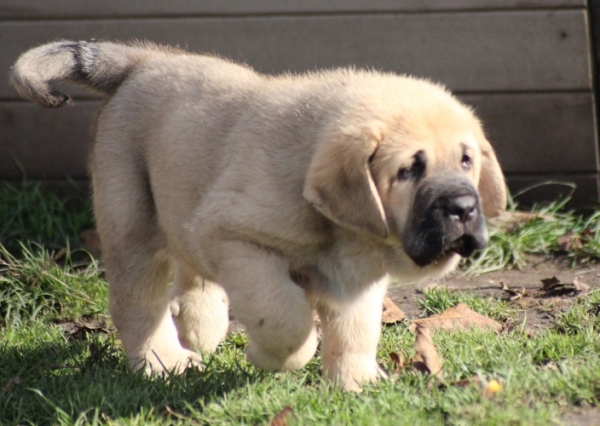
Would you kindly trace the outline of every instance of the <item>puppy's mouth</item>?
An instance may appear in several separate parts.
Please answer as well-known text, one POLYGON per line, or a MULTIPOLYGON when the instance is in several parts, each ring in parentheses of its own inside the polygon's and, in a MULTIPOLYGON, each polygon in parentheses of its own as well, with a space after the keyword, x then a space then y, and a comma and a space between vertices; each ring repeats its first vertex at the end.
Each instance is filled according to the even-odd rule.
POLYGON ((486 240, 472 235, 464 234, 453 241, 436 254, 431 253, 420 256, 411 256, 412 259, 418 266, 423 267, 433 264, 442 264, 448 261, 458 254, 460 256, 464 258, 472 256, 475 251, 484 248, 486 245, 486 240))
POLYGON ((478 249, 483 248, 483 245, 478 243, 474 237, 470 235, 463 235, 457 239, 448 246, 443 250, 440 256, 444 257, 454 253, 458 254, 464 258, 469 257, 478 249))

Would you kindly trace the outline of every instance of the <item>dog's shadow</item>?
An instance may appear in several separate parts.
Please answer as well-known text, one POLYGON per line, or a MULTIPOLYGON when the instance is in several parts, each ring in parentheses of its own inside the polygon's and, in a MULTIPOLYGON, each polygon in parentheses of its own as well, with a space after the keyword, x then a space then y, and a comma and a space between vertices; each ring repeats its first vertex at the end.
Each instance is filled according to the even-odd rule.
POLYGON ((243 337, 230 336, 214 355, 205 357, 205 368, 190 367, 181 375, 170 373, 149 377, 141 372, 132 372, 127 366, 124 353, 114 335, 102 335, 95 333, 75 339, 68 339, 64 342, 6 347, 0 351, 0 384, 3 388, 5 402, 0 405, 0 423, 15 424, 19 423, 44 424, 53 422, 57 413, 63 413, 74 420, 86 412, 88 419, 97 414, 104 420, 133 417, 143 412, 154 412, 156 416, 175 419, 190 411, 190 406, 201 411, 203 405, 221 400, 224 395, 264 379, 267 374, 249 365, 245 360, 242 348, 244 341, 243 337))

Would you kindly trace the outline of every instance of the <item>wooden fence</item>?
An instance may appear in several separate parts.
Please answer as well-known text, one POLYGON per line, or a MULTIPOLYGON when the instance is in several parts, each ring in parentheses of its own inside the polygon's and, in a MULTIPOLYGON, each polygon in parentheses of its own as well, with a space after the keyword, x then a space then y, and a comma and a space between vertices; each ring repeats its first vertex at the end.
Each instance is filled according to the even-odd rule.
MULTIPOLYGON (((599 197, 597 132, 592 72, 593 61, 588 6, 584 0, 265 0, 134 1, 106 0, 97 3, 72 0, 1 0, 0 11, 0 181, 21 180, 24 170, 28 178, 60 181, 66 178, 87 179, 86 157, 92 139, 91 122, 101 102, 78 90, 75 105, 51 111, 20 100, 8 85, 7 72, 20 53, 43 42, 60 39, 149 40, 183 47, 193 51, 211 52, 247 63, 262 72, 302 71, 341 66, 366 67, 425 77, 442 82, 477 110, 494 145, 513 191, 553 178, 578 184, 574 199, 579 205, 594 203, 599 197)), ((544 186, 528 193, 530 200, 556 196, 557 186, 544 186)))

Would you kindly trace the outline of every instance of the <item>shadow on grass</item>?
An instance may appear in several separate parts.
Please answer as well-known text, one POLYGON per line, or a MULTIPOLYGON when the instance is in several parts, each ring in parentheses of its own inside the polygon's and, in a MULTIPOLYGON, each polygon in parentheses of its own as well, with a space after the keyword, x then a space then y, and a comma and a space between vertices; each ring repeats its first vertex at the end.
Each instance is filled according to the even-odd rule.
POLYGON ((74 423, 78 418, 85 417, 89 420, 98 415, 101 421, 122 418, 134 418, 141 414, 160 419, 164 417, 176 420, 179 412, 184 417, 191 406, 196 410, 204 403, 215 402, 231 391, 263 379, 264 373, 252 367, 244 361, 242 351, 234 347, 237 343, 229 341, 217 352, 219 356, 208 356, 204 371, 191 367, 183 374, 148 377, 140 372, 134 373, 127 368, 124 354, 112 335, 91 334, 81 339, 70 339, 55 343, 34 344, 29 347, 0 347, 0 386, 4 387, 3 396, 0 400, 0 424, 49 424, 58 422, 74 423))

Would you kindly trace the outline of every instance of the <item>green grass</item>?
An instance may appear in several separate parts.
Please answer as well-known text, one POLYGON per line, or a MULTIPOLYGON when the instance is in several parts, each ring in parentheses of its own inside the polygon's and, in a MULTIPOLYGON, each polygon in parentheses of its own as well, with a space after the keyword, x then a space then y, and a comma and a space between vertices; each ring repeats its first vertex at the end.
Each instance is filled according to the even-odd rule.
MULTIPOLYGON (((600 258, 600 211, 586 214, 578 214, 573 211, 564 211, 568 199, 544 205, 536 206, 531 211, 536 217, 512 230, 506 232, 490 228, 490 240, 488 246, 469 259, 463 262, 462 269, 471 274, 480 274, 507 268, 521 268, 527 261, 527 255, 534 254, 554 254, 568 257, 575 263, 581 263, 600 258), (568 244, 561 244, 561 239, 567 240, 568 244)), ((518 211, 518 206, 511 202, 507 211, 512 212, 518 211)))
MULTIPOLYGON (((71 253, 80 231, 91 224, 88 205, 68 206, 32 185, 15 191, 0 192, 0 219, 3 245, 0 249, 0 389, 0 424, 64 425, 105 424, 123 425, 266 424, 287 405, 293 408, 297 425, 409 425, 450 424, 463 425, 550 424, 575 407, 595 407, 600 401, 600 292, 593 291, 564 312, 557 312, 545 328, 532 334, 518 319, 516 308, 507 302, 475 294, 433 289, 419 297, 420 316, 430 316, 460 302, 511 327, 499 334, 485 331, 434 332, 433 340, 443 359, 444 377, 441 381, 408 368, 392 379, 366 386, 362 394, 340 392, 321 380, 319 358, 315 358, 302 370, 286 373, 265 373, 248 364, 243 354, 247 341, 242 333, 231 334, 216 353, 206 359, 205 370, 190 369, 180 376, 149 377, 129 371, 117 333, 109 326, 71 334, 63 325, 70 320, 84 322, 107 317, 107 296, 100 266, 84 254, 71 253), (484 384, 493 379, 501 383, 504 390, 493 397, 485 397, 480 385, 463 386, 461 380, 478 376, 484 384), (28 221, 36 221, 31 211, 42 205, 50 217, 29 227, 28 221), (19 207, 21 214, 4 207, 8 201, 19 207)), ((585 246, 564 254, 580 260, 597 255, 597 216, 584 217, 548 210, 555 220, 534 220, 506 236, 496 232, 490 250, 509 265, 518 266, 516 260, 530 252, 558 252, 557 238, 569 230, 585 239, 585 246), (534 229, 548 236, 531 236, 534 229)), ((409 361, 415 353, 414 335, 405 323, 384 327, 378 354, 379 362, 389 371, 395 370, 389 353, 397 352, 409 361)))

